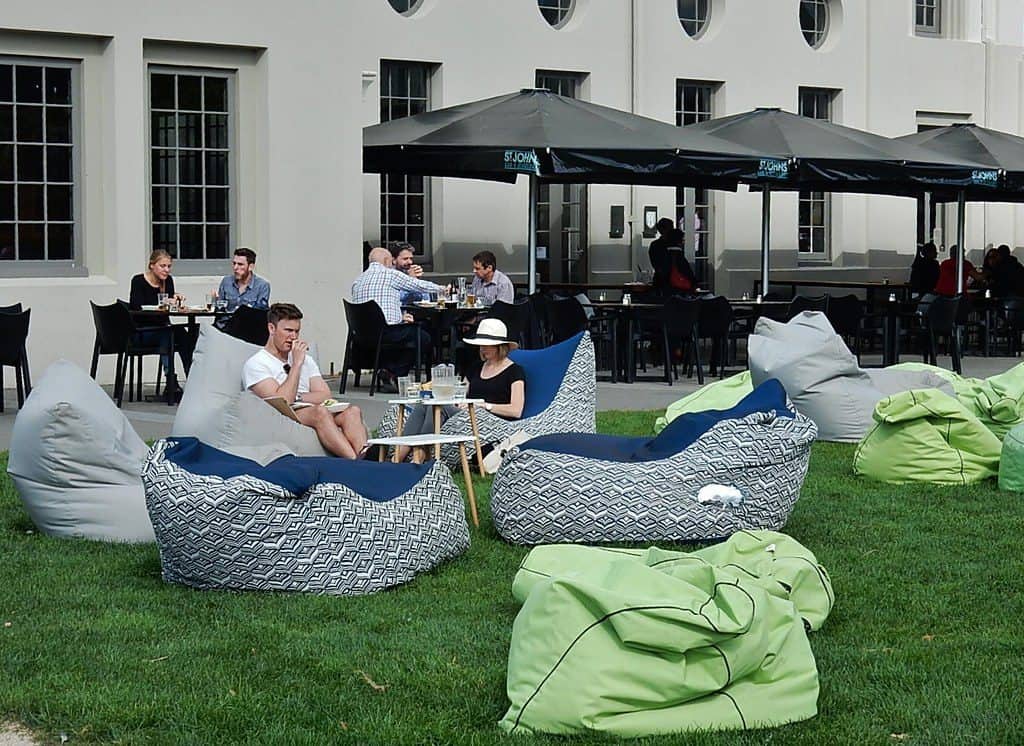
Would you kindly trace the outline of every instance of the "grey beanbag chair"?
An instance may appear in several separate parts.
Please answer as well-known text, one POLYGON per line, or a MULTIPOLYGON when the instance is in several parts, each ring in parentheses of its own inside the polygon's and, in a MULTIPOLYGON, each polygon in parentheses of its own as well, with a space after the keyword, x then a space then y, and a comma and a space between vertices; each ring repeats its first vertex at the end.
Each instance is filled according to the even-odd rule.
POLYGON ((154 534, 146 509, 143 486, 140 475, 149 450, 111 399, 81 368, 63 359, 49 366, 16 418, 12 434, 8 471, 31 519, 42 532, 56 536, 69 536, 121 542, 153 542, 154 534))
POLYGON ((283 416, 255 395, 242 388, 242 372, 245 362, 261 347, 227 335, 211 326, 201 327, 193 362, 171 432, 173 437, 194 437, 204 443, 236 455, 246 456, 250 448, 281 444, 293 455, 312 456, 328 455, 321 446, 314 430, 283 416))
POLYGON ((874 406, 886 396, 912 389, 936 388, 952 395, 953 391, 949 382, 930 372, 887 369, 869 372, 859 367, 856 358, 830 324, 825 315, 819 312, 803 312, 786 324, 762 316, 748 340, 749 366, 753 385, 757 386, 769 379, 776 378, 781 382, 797 410, 816 422, 819 440, 853 442, 859 441, 872 426, 874 406))

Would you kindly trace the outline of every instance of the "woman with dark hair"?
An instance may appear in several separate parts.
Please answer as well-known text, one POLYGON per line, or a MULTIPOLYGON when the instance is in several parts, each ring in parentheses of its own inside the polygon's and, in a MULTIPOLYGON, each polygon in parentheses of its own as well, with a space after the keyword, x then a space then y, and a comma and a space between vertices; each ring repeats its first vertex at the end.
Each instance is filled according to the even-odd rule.
POLYGON ((670 218, 663 218, 655 225, 660 237, 651 242, 649 249, 649 256, 654 272, 651 289, 663 295, 669 295, 677 293, 691 293, 695 291, 697 284, 695 275, 684 253, 684 234, 678 229, 670 218))
POLYGON ((934 292, 935 287, 939 277, 940 268, 937 259, 937 246, 932 242, 928 242, 919 247, 912 265, 909 283, 911 288, 911 292, 921 295, 934 292))

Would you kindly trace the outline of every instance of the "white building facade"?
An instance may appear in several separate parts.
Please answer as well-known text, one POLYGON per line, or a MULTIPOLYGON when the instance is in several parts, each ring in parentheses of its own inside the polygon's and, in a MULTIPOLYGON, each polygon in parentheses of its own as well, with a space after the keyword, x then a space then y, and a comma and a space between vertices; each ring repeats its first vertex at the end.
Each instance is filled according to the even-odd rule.
MULTIPOLYGON (((273 283, 273 299, 297 302, 306 314, 306 336, 319 342, 322 368, 341 363, 345 332, 341 301, 361 267, 361 244, 408 239, 430 271, 442 277, 469 273, 471 255, 488 248, 514 279, 525 280, 528 202, 527 185, 361 174, 361 127, 389 118, 536 86, 679 124, 771 105, 890 136, 962 120, 1013 133, 1024 132, 1024 0, 302 0, 292 4, 227 0, 215 3, 39 0, 4 4, 0 32, 0 305, 17 302, 33 308, 29 352, 35 373, 60 356, 88 366, 94 334, 89 305, 127 296, 130 276, 142 271, 153 247, 172 250, 177 289, 199 300, 227 272, 233 248, 246 245, 258 253, 257 271, 273 283)), ((644 212, 678 219, 705 280, 724 293, 747 291, 756 274, 760 233, 760 195, 683 189, 594 185, 542 189, 538 213, 539 272, 549 281, 620 282, 647 268, 644 212), (625 222, 620 232, 613 217, 620 206, 625 222)), ((776 195, 772 208, 773 268, 819 276, 904 279, 916 243, 926 237, 950 244, 956 210, 905 198, 812 193, 776 195)), ((990 244, 1024 245, 1024 211, 1011 205, 969 205, 966 242, 975 252, 990 244)))

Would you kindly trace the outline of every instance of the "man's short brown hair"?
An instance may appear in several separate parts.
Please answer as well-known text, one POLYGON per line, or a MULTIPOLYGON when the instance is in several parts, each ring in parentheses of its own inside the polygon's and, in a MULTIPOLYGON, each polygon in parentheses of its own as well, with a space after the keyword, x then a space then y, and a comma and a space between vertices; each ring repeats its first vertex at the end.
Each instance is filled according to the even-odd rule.
POLYGON ((479 252, 472 257, 472 262, 478 262, 485 268, 496 268, 496 258, 493 252, 486 250, 479 252))
POLYGON ((242 256, 246 258, 249 264, 254 264, 256 261, 256 253, 252 250, 246 247, 239 247, 234 250, 233 254, 236 256, 242 256))
POLYGON ((407 250, 414 254, 416 253, 415 248, 411 243, 404 241, 391 241, 387 243, 387 248, 396 260, 401 252, 407 250))
POLYGON ((275 325, 284 320, 301 320, 303 317, 301 310, 295 305, 291 303, 273 303, 268 310, 268 323, 275 325))

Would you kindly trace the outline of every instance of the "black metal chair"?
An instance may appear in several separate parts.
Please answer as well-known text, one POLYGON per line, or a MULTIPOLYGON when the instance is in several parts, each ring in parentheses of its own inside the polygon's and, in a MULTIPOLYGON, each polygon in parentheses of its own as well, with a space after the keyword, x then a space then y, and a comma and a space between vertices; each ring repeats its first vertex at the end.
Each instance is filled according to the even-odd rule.
POLYGON ((937 366, 937 339, 941 336, 947 337, 953 370, 958 374, 962 373, 961 364, 961 349, 959 337, 960 331, 958 321, 959 308, 964 299, 960 295, 951 297, 943 296, 934 297, 927 306, 919 311, 925 337, 924 362, 937 366))
POLYGON ((258 309, 246 306, 239 306, 224 323, 223 331, 231 336, 253 344, 265 346, 269 337, 269 333, 266 309, 258 309))
POLYGON ((4 412, 3 390, 4 386, 3 366, 14 366, 19 409, 23 406, 25 398, 31 393, 31 381, 26 344, 29 331, 31 309, 22 310, 21 304, 20 303, 0 309, 0 412, 4 412))
POLYGON ((848 346, 853 350, 859 361, 860 359, 863 339, 880 335, 880 329, 866 326, 866 306, 864 301, 853 294, 834 297, 829 299, 826 315, 830 323, 836 332, 844 338, 848 346))
MULTIPOLYGON (((117 355, 113 396, 118 406, 122 406, 126 379, 128 383, 129 402, 142 397, 142 359, 148 355, 162 355, 161 344, 142 344, 138 335, 145 332, 159 332, 162 336, 174 333, 171 325, 144 327, 138 326, 133 319, 127 302, 120 300, 108 305, 98 305, 90 300, 96 333, 90 372, 91 378, 96 379, 99 355, 110 354, 117 355), (136 359, 138 363, 137 374, 135 366, 136 359)), ((156 394, 159 395, 163 365, 158 362, 156 385, 156 394)))
POLYGON ((549 337, 547 343, 551 345, 564 341, 589 328, 589 321, 582 305, 576 298, 564 298, 549 301, 547 305, 546 325, 549 337))
MULTIPOLYGON (((359 385, 360 373, 362 369, 371 369, 369 395, 373 396, 378 388, 381 371, 385 369, 381 364, 381 352, 392 351, 405 353, 409 349, 405 343, 390 343, 383 338, 388 325, 380 306, 373 300, 357 303, 343 300, 348 330, 339 390, 341 394, 345 394, 347 382, 347 371, 353 370, 355 378, 355 385, 359 385)), ((422 366, 422 353, 417 335, 415 367, 418 373, 422 366)))
POLYGON ((712 374, 717 366, 720 379, 724 377, 724 373, 728 360, 730 339, 734 328, 734 312, 727 298, 720 296, 716 296, 709 298, 703 298, 698 301, 698 336, 699 340, 709 339, 711 350, 709 369, 712 374))
POLYGON ((531 313, 528 335, 530 339, 530 348, 541 349, 549 345, 549 335, 547 326, 548 314, 548 306, 552 299, 543 292, 539 291, 528 296, 527 300, 531 313))
POLYGON ((817 311, 827 314, 829 306, 829 296, 827 294, 819 296, 808 296, 796 295, 790 302, 788 309, 788 318, 791 319, 803 311, 817 311))

